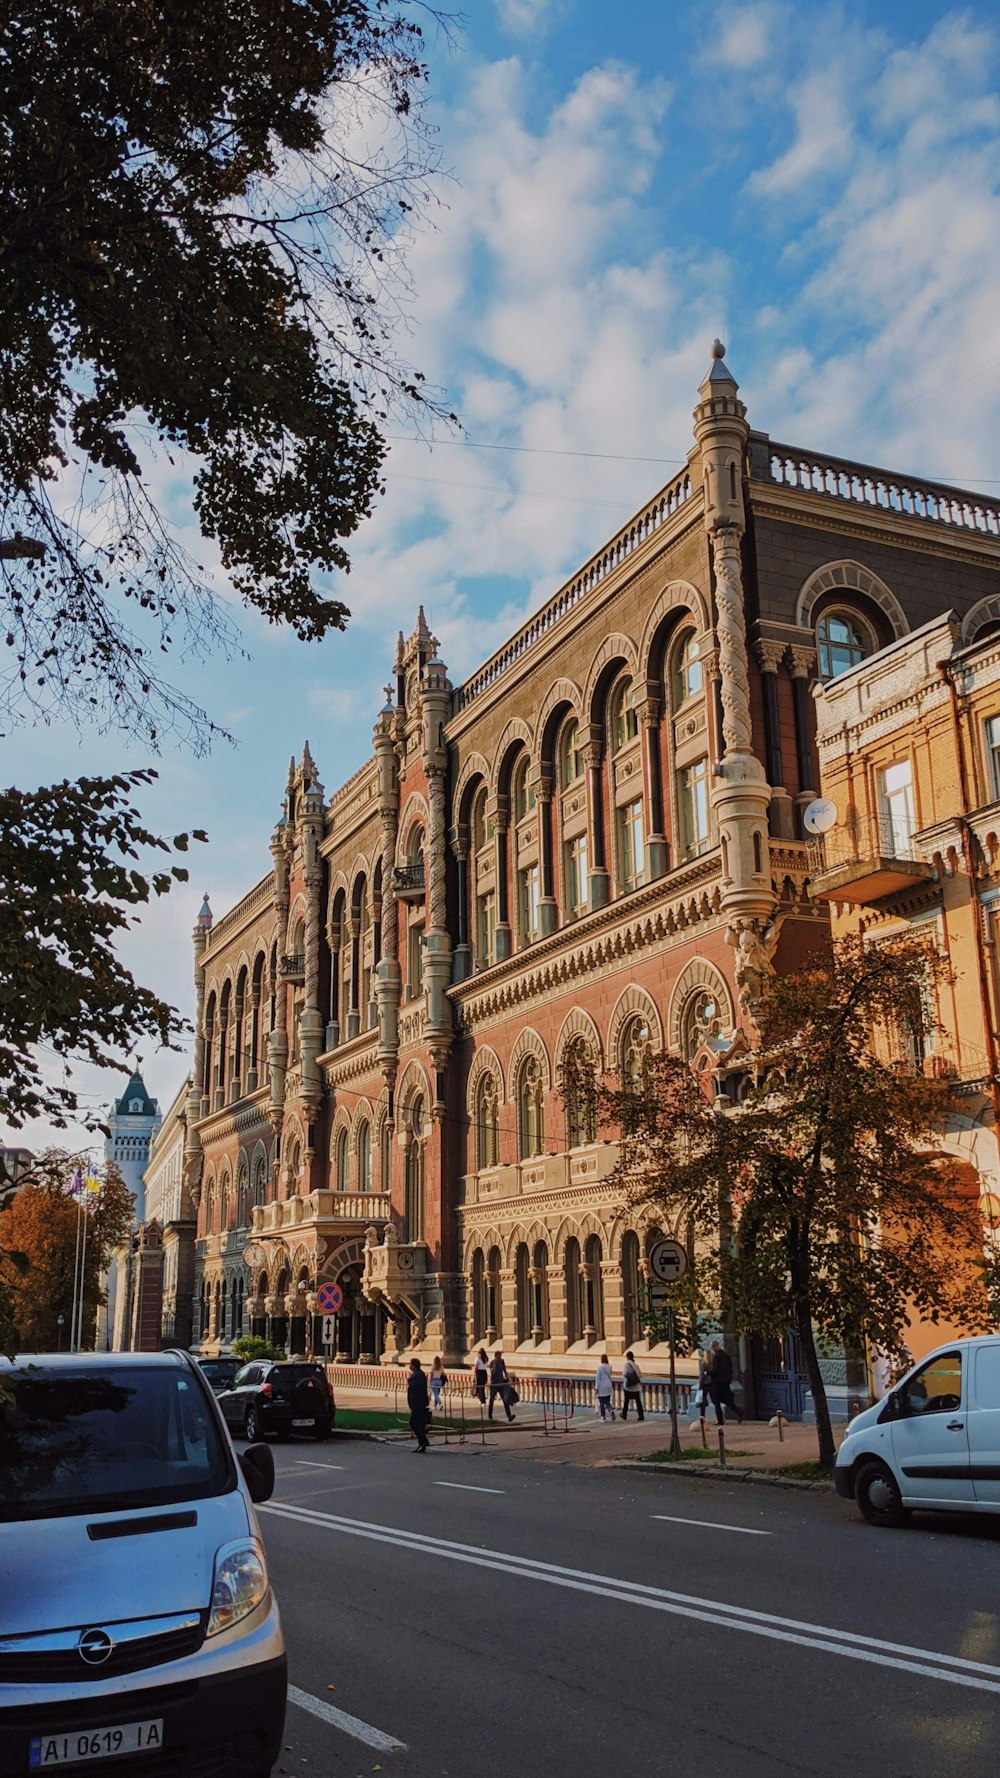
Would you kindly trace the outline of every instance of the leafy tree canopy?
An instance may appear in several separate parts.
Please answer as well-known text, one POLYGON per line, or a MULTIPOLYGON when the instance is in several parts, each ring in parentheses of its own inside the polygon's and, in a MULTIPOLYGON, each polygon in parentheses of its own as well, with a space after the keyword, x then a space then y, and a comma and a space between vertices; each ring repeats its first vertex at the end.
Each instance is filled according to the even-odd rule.
POLYGON ((172 862, 146 876, 135 866, 144 853, 186 851, 190 837, 205 839, 201 832, 166 840, 145 829, 128 797, 132 788, 150 782, 154 774, 141 770, 108 778, 94 778, 24 792, 11 788, 0 792, 0 850, 5 890, 0 902, 0 1115, 16 1129, 33 1116, 45 1115, 60 1128, 81 1112, 71 1077, 55 1084, 46 1079, 37 1045, 98 1064, 114 1064, 142 1035, 160 1044, 172 1044, 185 1026, 173 1009, 137 983, 116 954, 115 939, 133 922, 134 910, 166 892, 174 880, 187 880, 187 868, 172 862))
POLYGON ((149 485, 150 446, 179 447, 193 460, 196 518, 245 602, 309 640, 344 624, 348 608, 316 586, 314 571, 349 568, 345 543, 379 492, 385 446, 380 428, 392 408, 427 405, 420 377, 398 361, 391 340, 408 218, 428 192, 436 158, 420 118, 422 32, 408 0, 219 0, 213 5, 132 0, 22 0, 8 11, 0 60, 0 576, 9 663, 0 688, 10 716, 72 707, 130 728, 155 745, 164 723, 199 739, 205 716, 161 679, 155 660, 178 626, 196 643, 225 641, 230 626, 203 573, 183 554, 149 485))
POLYGON ((60 1335, 57 1317, 63 1315, 62 1341, 68 1346, 73 1297, 73 1280, 81 1215, 87 1216, 87 1244, 84 1259, 83 1342, 92 1344, 100 1291, 100 1279, 113 1251, 128 1236, 135 1202, 113 1162, 99 1169, 100 1194, 85 1193, 78 1202, 67 1190, 78 1168, 88 1172, 87 1158, 49 1149, 34 1165, 0 1213, 0 1319, 6 1351, 56 1350, 60 1335))
POLYGON ((715 1096, 678 1056, 652 1056, 640 1077, 575 1087, 592 1093, 600 1123, 620 1136, 620 1153, 613 1176, 631 1203, 653 1206, 669 1230, 691 1230, 702 1247, 698 1271, 742 1332, 770 1335, 796 1328, 815 1404, 821 1463, 833 1465, 834 1446, 821 1360, 823 1342, 900 1353, 909 1320, 949 1320, 973 1331, 988 1328, 999 1279, 997 1257, 987 1246, 978 1202, 964 1190, 938 1147, 947 1102, 942 1084, 926 1079, 913 1062, 934 1022, 931 1005, 944 965, 920 944, 870 945, 852 940, 789 975, 765 978, 755 1013, 761 1047, 746 1059, 751 1086, 740 1106, 715 1096))

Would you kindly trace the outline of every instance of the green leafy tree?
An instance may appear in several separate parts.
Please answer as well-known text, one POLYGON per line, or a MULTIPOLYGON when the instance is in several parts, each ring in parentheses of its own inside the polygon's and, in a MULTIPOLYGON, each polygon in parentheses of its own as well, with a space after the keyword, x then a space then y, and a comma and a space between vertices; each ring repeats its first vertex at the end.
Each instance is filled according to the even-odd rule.
POLYGON ((36 1045, 96 1063, 112 1063, 142 1035, 160 1044, 173 1044, 184 1027, 174 1010, 136 982, 117 954, 114 941, 133 921, 135 911, 188 875, 186 868, 172 862, 146 876, 135 865, 149 851, 171 854, 188 849, 188 834, 167 841, 146 830, 128 797, 132 788, 149 783, 154 774, 141 770, 112 777, 85 779, 28 792, 0 791, 0 863, 4 876, 4 894, 0 906, 0 1115, 16 1129, 27 1119, 44 1114, 60 1128, 81 1113, 73 1080, 48 1081, 36 1045))
POLYGON ((274 1359, 282 1355, 282 1349, 277 1347, 270 1341, 260 1336, 244 1335, 233 1341, 230 1349, 233 1356, 245 1363, 260 1359, 265 1360, 274 1359))
POLYGON ((754 1011, 761 1045, 750 1059, 755 1083, 738 1107, 711 1093, 679 1057, 656 1056, 641 1080, 592 1083, 600 1122, 620 1136, 619 1160, 611 1177, 631 1203, 652 1206, 672 1230, 691 1229, 699 1246, 701 1278, 741 1332, 773 1335, 796 1329, 812 1393, 821 1465, 832 1468, 835 1448, 821 1357, 824 1344, 900 1352, 913 1315, 933 1324, 943 1317, 974 1332, 988 1327, 997 1284, 996 1258, 985 1246, 981 1213, 936 1148, 947 1106, 944 1089, 904 1060, 929 1032, 934 981, 944 969, 923 946, 845 943, 788 975, 764 978, 754 1011))
POLYGON ((411 217, 430 197, 437 156, 420 116, 425 70, 419 17, 436 17, 406 0, 221 0, 209 7, 152 4, 152 0, 20 0, 8 13, 0 75, 0 600, 5 605, 10 663, 0 691, 13 715, 59 707, 101 716, 156 743, 165 725, 198 737, 205 715, 162 680, 155 661, 179 628, 196 646, 225 642, 232 628, 205 575, 183 552, 150 486, 151 451, 182 452, 193 469, 195 516, 242 599, 308 640, 344 626, 348 608, 316 585, 316 572, 349 568, 346 541, 380 493, 388 413, 438 409, 393 346, 411 217))
MULTIPOLYGON (((202 748, 216 731, 210 716, 167 680, 160 664, 175 642, 194 654, 236 646, 236 631, 206 572, 187 554, 158 494, 153 472, 192 477, 194 513, 202 534, 246 606, 311 641, 345 625, 348 607, 321 585, 321 576, 350 568, 347 541, 381 492, 387 418, 441 411, 393 345, 406 285, 405 251, 415 213, 430 203, 438 159, 420 110, 425 79, 420 22, 438 15, 408 0, 219 0, 212 6, 155 5, 151 0, 20 0, 6 12, 0 75, 0 717, 6 724, 58 714, 131 733, 155 752, 169 734, 202 748)), ((0 1110, 13 1124, 42 1111, 59 1123, 78 1109, 72 1089, 47 1088, 27 1049, 42 1041, 62 1055, 104 1061, 142 1035, 169 1042, 179 1028, 173 1010, 137 986, 112 947, 133 909, 183 873, 134 869, 137 850, 164 844, 144 829, 126 795, 144 773, 6 793, 0 826, 0 877, 13 900, 0 917, 0 1110)))
POLYGON ((86 1217, 87 1239, 83 1263, 83 1346, 93 1344, 97 1309, 101 1301, 100 1280, 114 1249, 126 1239, 131 1225, 135 1202, 117 1168, 110 1162, 99 1170, 100 1192, 70 1196, 68 1188, 78 1169, 86 1176, 87 1158, 50 1149, 35 1162, 25 1179, 0 1212, 0 1278, 7 1271, 0 1302, 8 1318, 6 1337, 8 1350, 54 1351, 60 1343, 59 1315, 63 1315, 62 1344, 69 1345, 74 1279, 82 1219, 86 1217), (8 1264, 13 1253, 17 1263, 8 1264))

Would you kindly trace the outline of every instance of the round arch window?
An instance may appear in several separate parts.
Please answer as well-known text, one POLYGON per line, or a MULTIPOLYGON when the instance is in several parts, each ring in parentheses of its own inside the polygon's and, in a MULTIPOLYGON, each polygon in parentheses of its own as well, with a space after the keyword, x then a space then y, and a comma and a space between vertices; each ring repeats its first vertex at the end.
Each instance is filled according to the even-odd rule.
POLYGON ((874 641, 867 627, 861 624, 854 614, 839 610, 828 610, 817 621, 816 633, 819 678, 828 681, 855 666, 874 651, 874 641))
POLYGON ((710 1042, 717 1036, 721 1028, 721 1010, 718 996, 707 989, 701 989, 688 1000, 682 1017, 681 1041, 683 1057, 690 1062, 703 1044, 710 1042))

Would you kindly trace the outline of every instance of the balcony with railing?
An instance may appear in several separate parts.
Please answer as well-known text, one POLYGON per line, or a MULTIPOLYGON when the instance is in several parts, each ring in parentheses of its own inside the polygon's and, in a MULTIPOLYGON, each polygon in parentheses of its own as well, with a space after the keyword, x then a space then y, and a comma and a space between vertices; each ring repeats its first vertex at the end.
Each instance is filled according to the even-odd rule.
POLYGON ((810 844, 810 891, 815 900, 835 901, 853 905, 869 905, 933 878, 934 866, 921 857, 910 822, 889 817, 864 816, 834 829, 810 844))
POLYGON ((309 1193, 297 1194, 283 1201, 255 1207, 252 1213, 252 1229, 256 1236, 280 1236, 287 1239, 296 1231, 318 1225, 342 1231, 345 1226, 354 1231, 386 1221, 390 1212, 389 1194, 379 1192, 348 1193, 322 1189, 309 1193))
POLYGON ((423 859, 396 867, 394 872, 393 881, 396 896, 403 900, 422 900, 425 893, 425 869, 423 859))
POLYGON ((303 983, 305 974, 305 958, 303 953, 285 954, 280 958, 279 974, 282 981, 295 984, 303 983))

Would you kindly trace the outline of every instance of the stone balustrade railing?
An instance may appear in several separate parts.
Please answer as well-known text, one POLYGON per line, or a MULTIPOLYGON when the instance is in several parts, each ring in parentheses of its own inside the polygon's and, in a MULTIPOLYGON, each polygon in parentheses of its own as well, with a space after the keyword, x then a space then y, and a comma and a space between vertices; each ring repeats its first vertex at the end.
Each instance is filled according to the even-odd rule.
POLYGON ((693 491, 690 472, 686 469, 676 477, 596 555, 542 607, 474 674, 454 692, 454 710, 459 711, 485 692, 656 531, 689 499, 693 491))
POLYGON ((208 948, 213 950, 221 939, 242 923, 244 919, 274 897, 274 879, 272 873, 258 884, 233 908, 214 923, 209 935, 208 948))
POLYGON ((913 477, 900 476, 889 471, 769 441, 767 449, 768 476, 761 478, 788 488, 815 493, 855 505, 922 519, 952 529, 1000 539, 1000 502, 965 490, 913 477))
POLYGON ((278 1234, 320 1220, 357 1223, 364 1225, 387 1220, 389 1215, 389 1196, 385 1193, 345 1193, 322 1189, 308 1194, 296 1195, 284 1201, 254 1208, 252 1226, 254 1235, 278 1234))

